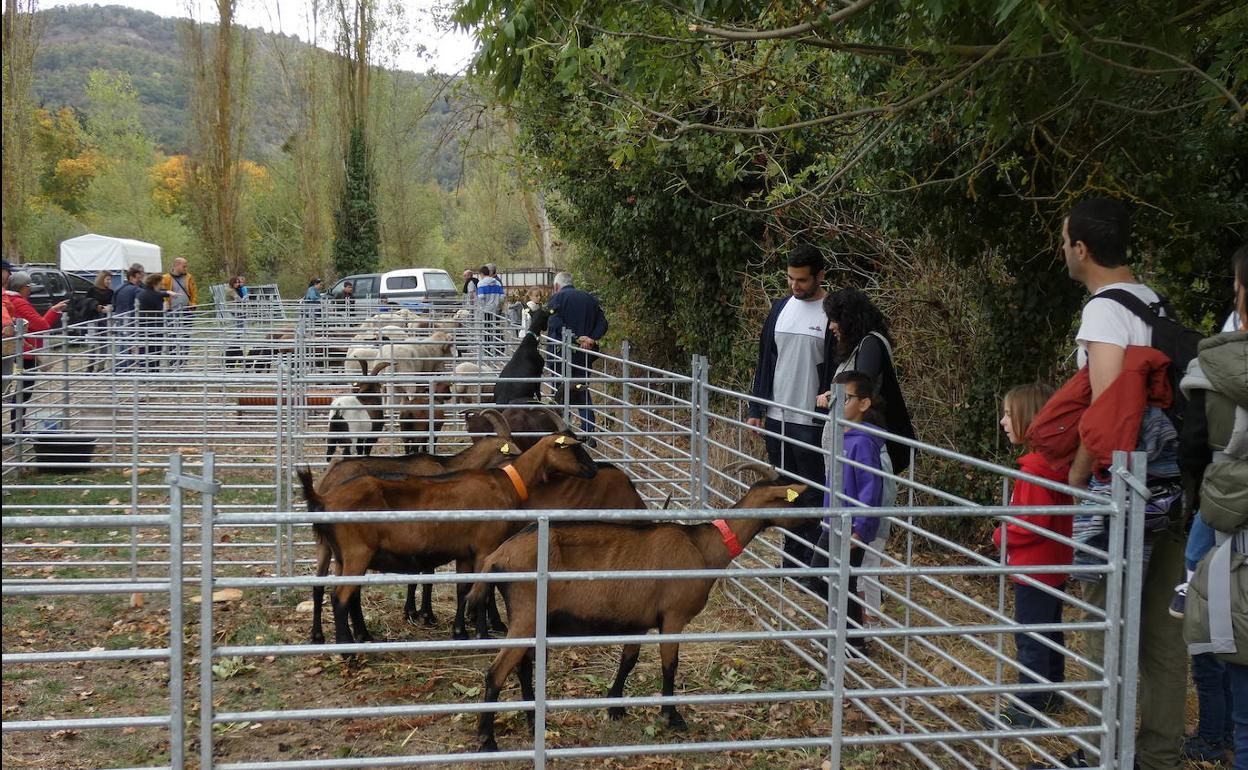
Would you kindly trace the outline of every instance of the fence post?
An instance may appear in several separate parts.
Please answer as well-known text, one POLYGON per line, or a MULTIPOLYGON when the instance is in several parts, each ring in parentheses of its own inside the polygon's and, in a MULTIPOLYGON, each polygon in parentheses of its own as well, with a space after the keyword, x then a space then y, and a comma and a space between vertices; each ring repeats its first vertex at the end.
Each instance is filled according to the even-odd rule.
POLYGON ((1124 562, 1129 527, 1130 505, 1126 480, 1122 474, 1128 467, 1128 452, 1115 451, 1112 458, 1110 499, 1114 509, 1108 524, 1108 563, 1114 570, 1101 576, 1106 582, 1104 621, 1106 627, 1102 647, 1102 681, 1104 687, 1100 701, 1101 723, 1105 730, 1100 751, 1102 763, 1108 763, 1120 755, 1119 733, 1134 733, 1134 726, 1118 725, 1119 692, 1123 684, 1123 670, 1120 654, 1123 646, 1124 616, 1128 609, 1124 604, 1127 583, 1138 570, 1137 566, 1124 562))
MULTIPOLYGON (((214 538, 214 495, 206 489, 202 494, 201 533, 201 554, 200 661, 200 770, 210 770, 213 766, 213 642, 214 638, 212 597, 214 584, 213 550, 214 538)), ((203 479, 208 484, 213 482, 213 453, 206 453, 203 458, 203 479)))
MULTIPOLYGON (((184 638, 183 603, 183 490, 177 482, 170 485, 169 557, 170 603, 169 679, 170 701, 170 764, 172 770, 182 769, 184 762, 184 693, 183 650, 184 638)), ((173 453, 169 459, 170 475, 180 477, 182 473, 182 458, 180 453, 173 453)))
MULTIPOLYGON (((831 464, 828 482, 829 492, 825 520, 820 522, 820 532, 826 528, 829 536, 826 546, 827 558, 824 578, 825 582, 827 609, 826 625, 829 630, 837 630, 835 635, 826 641, 827 658, 825 676, 830 688, 835 678, 838 657, 843 655, 844 629, 843 617, 847 606, 837 609, 840 595, 833 581, 833 551, 840 552, 840 530, 834 528, 833 517, 839 505, 837 494, 842 489, 844 470, 840 459, 844 452, 844 426, 840 420, 844 394, 844 384, 835 384, 832 390, 833 398, 829 406, 829 417, 832 429, 831 464)), ((815 549, 823 538, 817 535, 815 549)))
POLYGON ((24 460, 24 440, 26 413, 24 397, 26 386, 26 378, 24 350, 27 322, 20 318, 13 321, 15 336, 15 351, 10 376, 16 379, 12 392, 7 395, 10 406, 10 429, 14 435, 16 459, 20 467, 24 460))
MULTIPOLYGON (((622 413, 621 437, 622 459, 631 461, 632 453, 631 448, 632 440, 629 435, 633 431, 631 387, 630 383, 631 375, 631 366, 630 362, 631 346, 627 339, 621 343, 621 376, 623 381, 621 393, 621 399, 623 403, 622 413)), ((630 467, 631 463, 625 462, 625 469, 635 476, 635 471, 630 467)))
MULTIPOLYGON (((1128 569, 1123 590, 1123 622, 1124 626, 1119 678, 1121 685, 1117 718, 1120 726, 1119 741, 1120 767, 1132 767, 1134 761, 1136 708, 1139 635, 1141 622, 1143 573, 1141 569, 1128 569)), ((1126 525, 1125 561, 1127 565, 1143 565, 1143 527, 1137 524, 1144 521, 1148 499, 1140 490, 1147 490, 1147 453, 1133 451, 1130 455, 1130 471, 1135 484, 1128 483, 1126 525)), ((1114 465, 1124 465, 1126 452, 1115 454, 1114 465), (1120 461, 1118 454, 1125 455, 1120 461)))
POLYGON ((706 388, 708 381, 709 360, 704 356, 694 354, 691 366, 691 389, 690 398, 691 404, 690 439, 691 480, 693 491, 691 504, 698 508, 707 508, 707 497, 706 492, 707 476, 706 465, 709 453, 707 438, 708 422, 707 418, 708 396, 706 388))
POLYGON ((546 762, 545 745, 547 668, 547 627, 549 568, 550 526, 548 514, 540 514, 538 518, 538 543, 536 573, 534 644, 534 663, 535 673, 534 696, 534 770, 544 770, 546 762))
MULTIPOLYGON (((283 472, 284 465, 282 429, 284 412, 283 403, 285 396, 285 365, 279 361, 277 368, 277 376, 275 384, 275 414, 276 430, 274 436, 274 499, 275 511, 287 510, 282 506, 283 472)), ((284 524, 274 524, 274 560, 275 564, 274 577, 280 577, 283 573, 283 536, 284 524)), ((283 593, 283 588, 278 587, 275 594, 279 601, 283 593)))
MULTIPOLYGON (((572 363, 571 359, 572 341, 572 330, 565 326, 562 331, 561 349, 562 363, 563 396, 562 417, 567 424, 572 425, 570 402, 572 385, 572 363)), ((582 432, 585 429, 581 425, 582 432)))
MULTIPOLYGON (((844 722, 844 679, 848 625, 847 618, 850 575, 850 547, 852 531, 852 518, 846 510, 838 513, 834 522, 829 521, 828 568, 825 578, 829 585, 828 604, 831 615, 835 599, 835 622, 828 625, 835 635, 827 642, 830 652, 828 689, 833 691, 830 760, 831 768, 841 767, 841 741, 844 722), (834 539, 837 553, 836 588, 832 587, 832 556, 834 539)), ((834 397, 830 407, 829 416, 833 421, 833 457, 831 478, 829 482, 829 512, 839 509, 837 497, 842 486, 843 469, 840 460, 843 453, 844 431, 840 416, 845 394, 844 384, 836 384, 833 390, 834 397)))
POLYGON ((61 416, 58 420, 58 427, 63 431, 69 431, 69 417, 71 412, 70 403, 70 390, 69 375, 71 371, 70 359, 68 314, 63 314, 60 318, 62 340, 61 344, 62 358, 62 369, 63 379, 61 384, 62 398, 61 416))

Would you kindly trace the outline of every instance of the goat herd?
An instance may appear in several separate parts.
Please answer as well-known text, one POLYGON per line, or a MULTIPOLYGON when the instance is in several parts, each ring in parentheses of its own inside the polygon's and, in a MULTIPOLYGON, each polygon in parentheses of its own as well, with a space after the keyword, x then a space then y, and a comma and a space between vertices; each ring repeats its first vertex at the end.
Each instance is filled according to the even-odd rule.
MULTIPOLYGON (((556 413, 533 400, 523 404, 495 399, 497 404, 467 417, 473 443, 453 456, 414 451, 402 456, 370 456, 370 444, 353 444, 315 482, 309 468, 298 473, 309 511, 547 510, 640 509, 647 507, 628 475, 618 467, 592 461, 584 445, 556 413)), ((332 560, 341 576, 360 576, 371 570, 418 575, 452 562, 460 573, 523 573, 537 570, 538 528, 525 522, 450 518, 438 521, 313 523, 318 549, 317 576, 327 576, 332 560)), ((552 523, 549 535, 549 571, 593 570, 617 572, 724 569, 765 527, 792 525, 792 519, 742 518, 703 523, 577 521, 552 523)), ((715 578, 678 579, 622 576, 600 580, 553 580, 547 592, 547 632, 551 635, 678 633, 704 608, 715 578)), ((479 638, 489 638, 489 625, 515 639, 535 636, 536 584, 523 581, 458 585, 453 638, 468 638, 466 615, 471 610, 479 638), (496 588, 508 613, 504 626, 493 601, 496 588)), ((733 506, 747 509, 790 508, 806 487, 783 481, 771 467, 743 461, 729 470, 752 470, 761 477, 733 506)), ((497 654, 485 676, 484 701, 495 702, 507 677, 518 667, 522 697, 533 699, 533 649, 509 646, 497 654)), ((359 585, 341 584, 330 591, 336 643, 371 641, 363 616, 359 585)), ((545 327, 545 315, 535 313, 531 329, 500 376, 540 378, 538 338, 545 327)), ((409 621, 435 625, 428 582, 418 611, 415 599, 416 584, 409 585, 404 613, 409 621)), ((661 642, 662 695, 673 696, 679 644, 661 642)), ((640 644, 625 644, 609 697, 622 697, 625 682, 639 656, 640 644)), ((380 408, 357 383, 356 404, 335 403, 335 411, 353 432, 351 410, 380 408)), ((493 712, 481 713, 478 734, 483 750, 496 750, 493 712)), ((324 587, 313 591, 312 642, 324 643, 320 617, 324 587)), ((419 361, 442 356, 407 356, 391 351, 378 352, 372 375, 394 360, 419 361)), ((674 704, 662 707, 671 728, 686 724, 674 704)), ((535 379, 533 387, 512 400, 533 399, 541 382, 535 379)), ((367 369, 369 355, 347 354, 367 369)), ((425 340, 425 344, 450 344, 450 335, 440 329, 446 340, 425 340)), ((611 718, 622 717, 623 707, 609 708, 611 718)))

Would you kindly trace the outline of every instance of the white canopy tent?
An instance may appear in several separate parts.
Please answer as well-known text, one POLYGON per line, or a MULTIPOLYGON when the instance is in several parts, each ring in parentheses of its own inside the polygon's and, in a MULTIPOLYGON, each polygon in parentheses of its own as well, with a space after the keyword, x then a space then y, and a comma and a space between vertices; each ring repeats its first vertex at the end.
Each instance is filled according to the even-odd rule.
POLYGON ((161 248, 157 245, 136 240, 92 234, 88 234, 63 241, 60 245, 60 269, 69 272, 96 272, 100 270, 108 270, 115 273, 125 271, 131 264, 138 263, 149 273, 163 272, 161 248))

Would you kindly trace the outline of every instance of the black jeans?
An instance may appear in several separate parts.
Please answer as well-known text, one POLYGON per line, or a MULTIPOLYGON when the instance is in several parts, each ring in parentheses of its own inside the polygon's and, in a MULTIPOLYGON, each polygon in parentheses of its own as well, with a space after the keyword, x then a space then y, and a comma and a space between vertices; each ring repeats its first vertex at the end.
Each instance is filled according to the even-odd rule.
MULTIPOLYGON (((765 435, 765 444, 770 464, 800 482, 824 483, 825 469, 824 459, 817 449, 821 444, 822 426, 791 423, 768 418, 763 423, 766 430, 809 445, 814 448, 803 447, 770 435, 765 435)), ((781 567, 804 567, 811 564, 813 552, 811 547, 792 537, 786 535, 781 567)), ((813 517, 803 520, 792 529, 793 533, 811 543, 817 542, 820 536, 820 518, 813 517)), ((801 507, 821 507, 823 494, 817 490, 809 489, 796 502, 801 507)))
MULTIPOLYGON (((1063 603, 1059 598, 1033 586, 1015 583, 1015 620, 1022 625, 1061 623, 1063 603)), ((1022 632, 1015 635, 1018 663, 1054 683, 1065 681, 1065 655, 1022 632)), ((1047 692, 1029 692, 1018 697, 1036 710, 1044 710, 1055 694, 1047 692)), ((1041 634, 1056 644, 1058 648, 1064 647, 1064 634, 1060 630, 1041 634)), ((1030 684, 1039 683, 1037 679, 1020 670, 1019 684, 1030 684)))

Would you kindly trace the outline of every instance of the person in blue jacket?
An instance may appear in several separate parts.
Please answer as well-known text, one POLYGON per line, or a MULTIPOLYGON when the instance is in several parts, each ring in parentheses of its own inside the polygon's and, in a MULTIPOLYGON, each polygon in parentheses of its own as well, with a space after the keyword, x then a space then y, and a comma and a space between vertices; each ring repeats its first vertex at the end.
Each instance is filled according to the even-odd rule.
POLYGON ((596 430, 596 418, 591 406, 590 389, 585 381, 589 376, 593 361, 588 352, 599 350, 601 338, 608 332, 609 324, 597 297, 590 293, 576 288, 571 274, 565 271, 557 274, 554 281, 555 291, 548 304, 551 315, 548 325, 548 336, 562 342, 565 327, 572 332, 574 348, 570 356, 572 389, 568 402, 579 407, 583 431, 591 432, 596 430), (583 387, 575 387, 579 382, 583 387))

